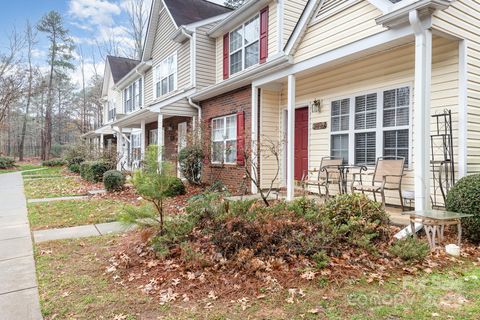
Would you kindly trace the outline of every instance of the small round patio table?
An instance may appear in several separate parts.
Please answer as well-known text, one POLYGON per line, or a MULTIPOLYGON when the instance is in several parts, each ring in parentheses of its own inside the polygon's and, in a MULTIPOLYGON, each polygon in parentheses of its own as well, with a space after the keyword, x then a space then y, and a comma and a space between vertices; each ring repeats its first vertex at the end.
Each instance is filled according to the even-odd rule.
POLYGON ((443 241, 445 226, 453 225, 457 225, 457 244, 460 248, 462 234, 461 219, 467 217, 471 217, 472 214, 459 213, 455 212, 439 210, 422 210, 418 211, 411 211, 403 213, 410 216, 410 223, 413 236, 416 237, 415 226, 415 222, 423 224, 431 250, 435 250, 436 246, 436 240, 443 241))

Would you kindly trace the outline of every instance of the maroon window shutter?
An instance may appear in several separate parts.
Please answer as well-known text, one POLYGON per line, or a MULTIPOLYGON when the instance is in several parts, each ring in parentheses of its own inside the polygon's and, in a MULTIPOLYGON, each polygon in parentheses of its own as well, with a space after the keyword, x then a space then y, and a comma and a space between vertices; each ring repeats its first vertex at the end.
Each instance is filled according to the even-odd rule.
POLYGON ((229 75, 229 35, 228 33, 223 36, 223 79, 228 79, 229 75))
POLYGON ((240 165, 244 165, 245 163, 244 155, 245 147, 245 128, 244 113, 242 112, 238 112, 237 115, 237 164, 240 165))
POLYGON ((268 23, 269 7, 267 6, 260 11, 260 63, 265 63, 268 56, 268 23))

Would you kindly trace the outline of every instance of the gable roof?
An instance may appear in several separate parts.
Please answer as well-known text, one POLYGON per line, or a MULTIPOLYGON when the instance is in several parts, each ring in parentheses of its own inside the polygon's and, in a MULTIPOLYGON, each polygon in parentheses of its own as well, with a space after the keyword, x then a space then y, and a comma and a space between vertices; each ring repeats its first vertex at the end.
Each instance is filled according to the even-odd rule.
POLYGON ((165 4, 176 24, 180 26, 189 24, 203 20, 226 13, 233 11, 231 9, 215 3, 204 0, 164 0, 165 4))
POLYGON ((107 62, 110 68, 113 80, 115 84, 120 80, 141 62, 138 60, 123 57, 119 57, 107 55, 107 62))

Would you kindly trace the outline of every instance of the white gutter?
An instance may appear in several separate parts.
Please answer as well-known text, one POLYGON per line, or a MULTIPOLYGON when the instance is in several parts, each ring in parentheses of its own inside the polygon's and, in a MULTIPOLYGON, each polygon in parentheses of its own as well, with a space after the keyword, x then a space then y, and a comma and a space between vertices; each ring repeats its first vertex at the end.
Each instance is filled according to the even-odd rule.
POLYGON ((143 75, 143 71, 144 72, 150 68, 152 64, 151 60, 147 61, 144 61, 140 62, 137 66, 130 71, 121 79, 120 79, 114 87, 114 89, 120 90, 120 91, 124 89, 128 83, 129 84, 135 77, 136 80, 136 74, 138 74, 143 75))

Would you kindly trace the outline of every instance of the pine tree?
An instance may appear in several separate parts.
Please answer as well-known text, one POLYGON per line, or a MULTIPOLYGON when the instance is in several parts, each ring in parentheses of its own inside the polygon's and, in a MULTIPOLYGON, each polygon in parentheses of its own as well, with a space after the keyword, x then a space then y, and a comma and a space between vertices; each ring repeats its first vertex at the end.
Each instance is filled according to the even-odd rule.
POLYGON ((50 70, 48 86, 47 100, 45 112, 45 117, 44 136, 42 146, 42 159, 45 160, 49 158, 52 144, 52 117, 54 81, 55 75, 65 75, 67 70, 74 70, 75 68, 72 62, 73 58, 72 52, 74 48, 73 40, 69 36, 68 31, 63 25, 63 18, 57 11, 51 11, 43 16, 36 28, 41 32, 45 33, 50 42, 49 55, 49 64, 50 70))

